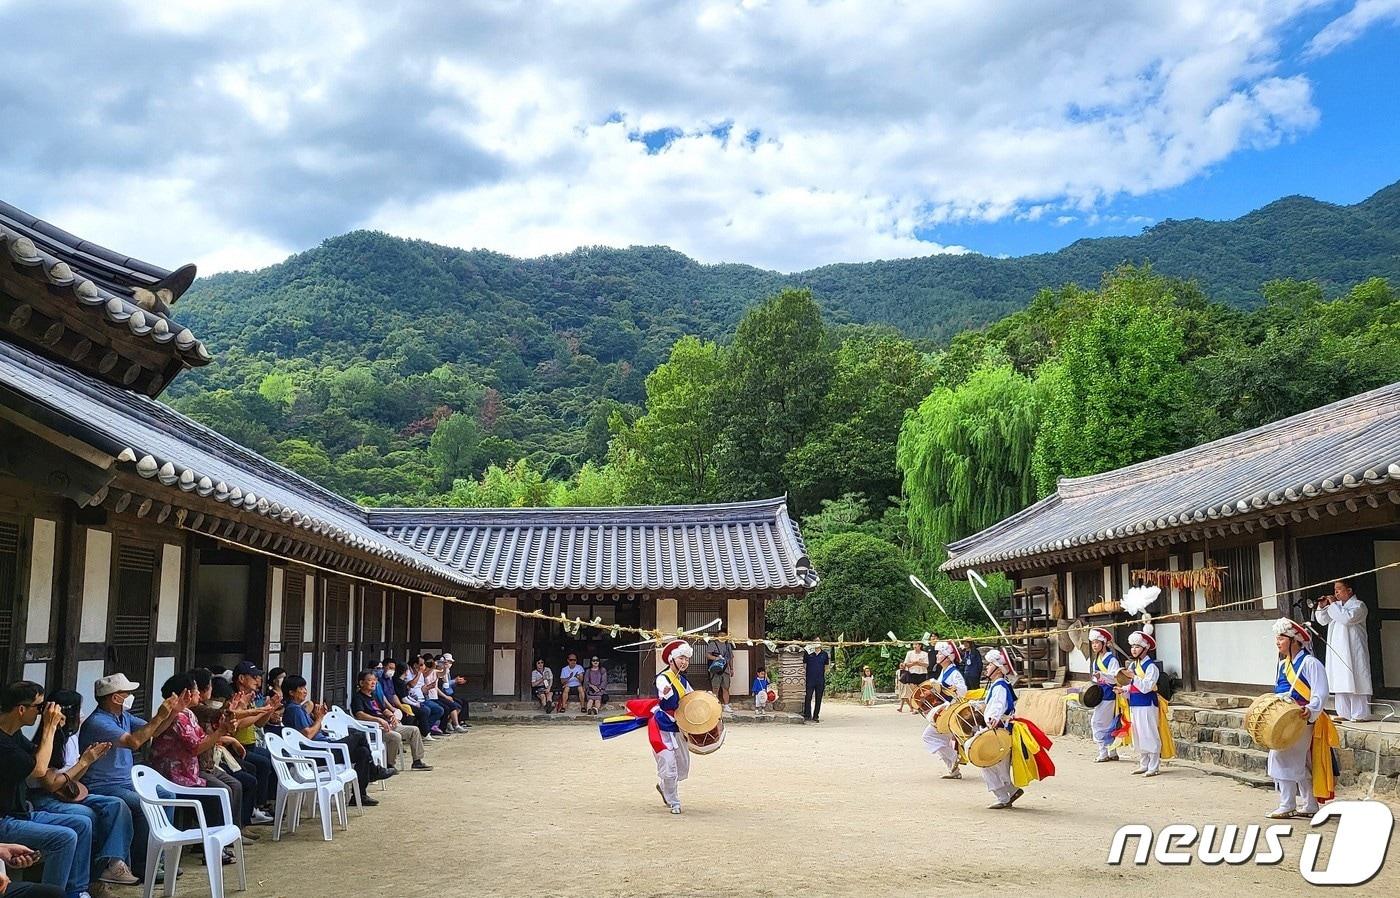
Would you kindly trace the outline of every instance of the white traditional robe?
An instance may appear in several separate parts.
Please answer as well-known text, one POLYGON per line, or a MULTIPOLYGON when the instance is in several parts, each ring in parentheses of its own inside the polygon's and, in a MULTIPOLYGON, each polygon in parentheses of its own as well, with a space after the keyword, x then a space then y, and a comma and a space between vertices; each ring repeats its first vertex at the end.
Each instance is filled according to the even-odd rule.
MULTIPOLYGON (((1348 600, 1316 608, 1314 615, 1316 623, 1327 627, 1327 649, 1326 670, 1330 692, 1340 700, 1345 695, 1370 696, 1373 692, 1366 623, 1367 606, 1353 594, 1348 600)), ((1354 716, 1338 708, 1342 716, 1354 716)))
MULTIPOLYGON (((938 710, 947 706, 940 706, 926 714, 929 724, 923 733, 922 740, 929 752, 941 758, 951 770, 957 766, 957 753, 955 740, 952 735, 940 733, 933 724, 934 717, 938 710)), ((963 697, 968 691, 964 677, 958 669, 951 666, 939 673, 937 679, 940 684, 952 690, 958 698, 963 697)))
POLYGON ((1329 676, 1322 663, 1310 654, 1300 653, 1304 656, 1299 661, 1295 656, 1296 668, 1308 685, 1312 695, 1306 706, 1309 722, 1303 735, 1294 745, 1282 750, 1270 750, 1268 754, 1267 771, 1280 795, 1280 810, 1295 810, 1295 801, 1301 801, 1304 810, 1315 811, 1318 803, 1313 794, 1311 767, 1311 752, 1314 723, 1322 712, 1329 693, 1329 676))
POLYGON ((1106 756, 1113 741, 1118 718, 1117 695, 1112 691, 1116 683, 1115 674, 1122 667, 1116 655, 1109 654, 1103 665, 1106 670, 1100 669, 1098 657, 1093 660, 1093 681, 1104 686, 1107 691, 1101 703, 1093 708, 1091 716, 1091 728, 1094 741, 1101 747, 1100 756, 1106 756))
MULTIPOLYGON (((1158 708, 1155 702, 1149 705, 1130 705, 1131 737, 1133 746, 1140 753, 1139 768, 1145 771, 1152 772, 1159 770, 1163 745, 1160 729, 1158 708)), ((1148 656, 1143 656, 1143 675, 1134 677, 1131 684, 1139 693, 1151 693, 1156 699, 1156 687, 1160 674, 1160 665, 1148 662, 1148 656)))
MULTIPOLYGON (((1010 755, 993 766, 982 768, 982 774, 986 785, 1001 804, 1009 801, 1015 790, 1010 771, 1010 755)), ((1008 685, 1003 678, 998 678, 988 689, 983 707, 984 718, 988 727, 994 728, 1003 725, 1003 718, 1008 712, 1008 685)))

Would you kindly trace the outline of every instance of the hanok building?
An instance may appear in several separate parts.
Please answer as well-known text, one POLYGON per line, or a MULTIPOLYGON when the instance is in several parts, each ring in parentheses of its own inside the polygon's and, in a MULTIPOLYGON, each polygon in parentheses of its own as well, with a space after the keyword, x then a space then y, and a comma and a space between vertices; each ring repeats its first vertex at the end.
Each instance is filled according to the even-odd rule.
MULTIPOLYGON (((1400 562, 1400 384, 1394 384, 1211 443, 1099 475, 1061 480, 1055 493, 985 530, 951 545, 944 570, 960 576, 968 569, 1005 572, 1026 594, 1038 594, 1040 610, 1048 610, 1059 598, 1067 619, 1083 618, 1092 624, 1127 622, 1123 613, 1092 614, 1091 607, 1122 600, 1133 570, 1186 571, 1217 565, 1225 570, 1221 590, 1169 588, 1157 600, 1150 613, 1201 612, 1155 624, 1159 658, 1191 688, 1255 694, 1274 682, 1276 656, 1270 623, 1281 615, 1311 620, 1312 601, 1331 586, 1291 592, 1301 587, 1400 562)), ((1366 604, 1375 695, 1400 698, 1400 566, 1354 577, 1355 592, 1366 604)), ((1078 647, 1061 659, 1074 674, 1087 675, 1089 661, 1078 647)), ((1126 648, 1127 629, 1118 629, 1118 641, 1126 648)))
MULTIPOLYGON (((583 618, 672 629, 706 615, 721 617, 737 637, 763 634, 763 601, 778 595, 803 595, 816 581, 783 500, 713 507, 547 511, 368 511, 175 412, 155 399, 180 372, 212 361, 202 342, 173 318, 170 308, 194 280, 193 266, 170 272, 101 248, 0 202, 0 676, 75 687, 89 699, 96 677, 121 670, 143 685, 138 708, 159 700, 152 685, 193 664, 232 664, 243 656, 307 676, 317 694, 334 701, 348 699, 354 670, 384 655, 452 650, 473 697, 529 695, 525 666, 538 654, 557 669, 563 650, 608 653, 608 635, 570 642, 562 627, 454 602, 455 598, 505 608, 542 608, 583 618)), ((629 692, 638 689, 639 657, 631 654, 615 665, 629 692)))

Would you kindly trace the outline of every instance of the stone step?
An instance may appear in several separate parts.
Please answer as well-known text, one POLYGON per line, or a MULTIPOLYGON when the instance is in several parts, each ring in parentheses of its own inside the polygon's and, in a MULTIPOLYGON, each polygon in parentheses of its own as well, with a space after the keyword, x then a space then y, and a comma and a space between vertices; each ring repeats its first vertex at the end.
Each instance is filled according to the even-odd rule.
POLYGON ((1212 693, 1192 692, 1180 692, 1173 695, 1172 702, 1174 706, 1183 706, 1197 709, 1216 710, 1239 709, 1247 708, 1251 702, 1252 698, 1241 696, 1212 693))
POLYGON ((1255 748, 1245 748, 1215 743, 1204 743, 1181 741, 1176 746, 1179 757, 1235 771, 1267 778, 1267 767, 1268 753, 1255 748))
POLYGON ((1192 769, 1197 770, 1208 775, 1225 777, 1246 785, 1258 788, 1274 790, 1274 782, 1267 775, 1247 772, 1202 761, 1188 760, 1187 765, 1192 769))

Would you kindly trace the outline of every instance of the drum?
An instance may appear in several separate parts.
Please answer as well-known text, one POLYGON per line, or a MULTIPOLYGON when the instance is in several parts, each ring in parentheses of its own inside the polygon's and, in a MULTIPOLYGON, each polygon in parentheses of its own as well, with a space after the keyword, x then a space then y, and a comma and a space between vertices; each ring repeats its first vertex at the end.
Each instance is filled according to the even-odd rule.
POLYGON ((966 741, 979 729, 985 726, 985 721, 980 711, 975 707, 972 699, 965 697, 954 702, 935 719, 935 730, 946 735, 950 734, 960 741, 966 741))
POLYGON ((1265 694, 1255 699, 1249 707, 1244 719, 1244 728, 1254 742, 1264 749, 1283 750, 1292 747, 1305 735, 1307 727, 1306 717, 1300 713, 1301 707, 1283 694, 1265 694))
POLYGON ((767 702, 770 704, 777 701, 777 692, 773 689, 767 689, 766 696, 767 702))
POLYGON ((941 694, 941 690, 936 681, 930 680, 920 684, 915 688, 911 697, 911 702, 919 714, 926 715, 945 702, 941 694))
POLYGON ((995 728, 985 728, 976 733, 967 744, 966 753, 969 763, 980 768, 992 767, 1008 757, 1011 751, 1012 739, 1010 732, 1000 726, 995 728))
POLYGON ((1102 703, 1105 699, 1105 687, 1097 683, 1093 683, 1083 689, 1080 693, 1079 697, 1081 705, 1087 708, 1093 708, 1102 703))
POLYGON ((699 734, 682 733, 691 752, 696 754, 707 755, 715 752, 721 747, 725 739, 725 728, 721 719, 713 729, 705 733, 699 734))
POLYGON ((1114 674, 1116 684, 1120 686, 1125 686, 1131 683, 1134 678, 1132 671, 1126 668, 1121 668, 1114 674))

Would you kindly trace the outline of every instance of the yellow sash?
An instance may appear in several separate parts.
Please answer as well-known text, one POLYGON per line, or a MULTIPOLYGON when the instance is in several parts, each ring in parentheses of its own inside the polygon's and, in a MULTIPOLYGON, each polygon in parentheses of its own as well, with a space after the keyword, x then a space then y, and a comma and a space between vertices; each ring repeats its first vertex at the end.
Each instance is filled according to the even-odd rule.
MULTIPOLYGON (((1170 703, 1154 688, 1158 716, 1159 736, 1162 744, 1161 759, 1169 759, 1176 757, 1174 741, 1170 726, 1168 709, 1170 703)), ((1140 677, 1145 676, 1145 669, 1140 659, 1134 661, 1134 668, 1135 676, 1140 677)), ((1159 679, 1166 671, 1160 670, 1159 679)))
POLYGON ((686 687, 675 670, 669 666, 662 672, 667 678, 678 697, 686 694, 692 690, 686 687))
MULTIPOLYGON (((1332 762, 1332 748, 1340 748, 1339 733, 1330 717, 1322 711, 1315 722, 1310 747, 1310 757, 1312 786, 1314 797, 1323 802, 1330 801, 1335 797, 1335 774, 1332 762)), ((1291 689, 1307 702, 1311 700, 1311 688, 1296 670, 1292 660, 1281 660, 1280 662, 1291 689)))

